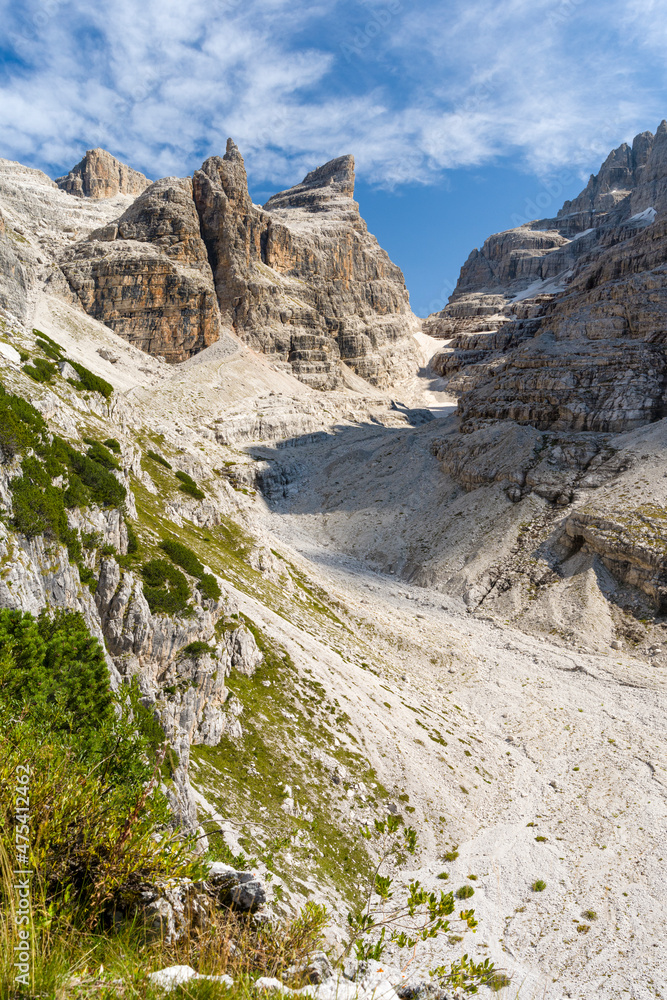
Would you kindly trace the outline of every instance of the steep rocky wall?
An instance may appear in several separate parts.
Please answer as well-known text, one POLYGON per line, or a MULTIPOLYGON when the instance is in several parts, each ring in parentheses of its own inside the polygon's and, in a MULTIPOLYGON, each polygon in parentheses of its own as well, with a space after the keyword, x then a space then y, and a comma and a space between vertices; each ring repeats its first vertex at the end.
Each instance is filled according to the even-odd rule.
POLYGON ((199 232, 199 222, 192 198, 192 185, 189 179, 165 178, 149 186, 117 221, 93 232, 89 238, 63 253, 60 267, 84 309, 133 344, 148 353, 163 356, 169 363, 182 361, 218 340, 220 335, 220 317, 205 247, 199 232))
POLYGON ((220 338, 220 315, 251 348, 270 354, 310 386, 331 389, 342 383, 341 360, 367 380, 381 386, 417 367, 411 335, 416 328, 402 274, 368 232, 354 200, 354 158, 343 156, 310 173, 299 186, 272 197, 262 210, 251 202, 243 158, 230 139, 224 157, 210 157, 192 179, 165 178, 148 187, 122 216, 61 255, 60 266, 84 309, 145 351, 175 362, 183 360, 220 338))
POLYGON ((333 388, 339 380, 337 361, 342 358, 356 373, 376 384, 382 384, 409 365, 412 353, 408 337, 414 325, 402 274, 368 232, 354 201, 354 158, 340 157, 309 174, 300 185, 271 197, 262 210, 253 205, 249 197, 244 162, 231 139, 224 157, 211 157, 194 176, 194 193, 213 270, 222 314, 229 317, 238 334, 256 349, 279 356, 304 381, 318 388, 333 388))
POLYGON ((119 161, 104 149, 96 148, 87 151, 81 161, 66 175, 55 180, 60 189, 79 198, 104 199, 120 194, 138 195, 151 183, 144 175, 119 161))

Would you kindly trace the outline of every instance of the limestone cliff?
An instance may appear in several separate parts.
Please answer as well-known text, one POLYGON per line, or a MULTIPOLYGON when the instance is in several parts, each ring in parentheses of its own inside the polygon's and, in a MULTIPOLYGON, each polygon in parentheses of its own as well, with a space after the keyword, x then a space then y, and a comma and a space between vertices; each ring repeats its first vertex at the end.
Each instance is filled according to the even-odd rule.
POLYGON ((556 219, 542 220, 493 236, 467 260, 449 306, 428 322, 431 331, 450 340, 447 348, 434 359, 433 366, 439 374, 452 375, 451 387, 460 393, 459 409, 465 426, 473 427, 488 419, 513 419, 542 429, 619 431, 656 419, 663 414, 664 310, 667 288, 667 123, 662 123, 655 136, 644 132, 612 153, 578 198, 565 204, 556 219))
POLYGON ((428 322, 431 332, 450 340, 433 361, 435 371, 449 377, 449 388, 458 395, 459 434, 434 446, 446 471, 469 489, 494 482, 504 482, 508 497, 516 502, 533 493, 565 508, 574 503, 561 525, 559 547, 566 558, 579 549, 597 559, 622 583, 638 588, 663 607, 666 575, 664 521, 661 515, 649 519, 634 540, 624 508, 625 495, 613 495, 604 508, 581 504, 587 491, 615 478, 623 464, 611 456, 621 446, 616 437, 659 421, 667 414, 667 122, 662 122, 655 136, 644 132, 612 152, 581 194, 563 207, 555 219, 541 220, 489 238, 464 264, 458 286, 447 308, 428 322))
POLYGON ((120 194, 138 195, 151 183, 144 175, 119 161, 105 150, 100 147, 87 151, 82 160, 66 175, 55 180, 58 187, 70 194, 80 198, 104 199, 120 194))
POLYGON ((220 317, 206 250, 199 231, 199 222, 192 197, 192 185, 190 179, 166 178, 151 184, 115 222, 93 232, 88 239, 65 251, 60 258, 61 269, 85 310, 141 349, 173 363, 182 361, 219 339, 220 317))
POLYGON ((375 385, 384 385, 415 367, 411 336, 416 326, 402 274, 368 232, 354 200, 354 158, 343 156, 308 174, 303 183, 270 199, 263 210, 251 202, 243 158, 230 139, 224 157, 210 157, 189 181, 167 178, 152 184, 122 216, 63 255, 60 267, 85 310, 146 351, 174 362, 184 360, 219 338, 219 314, 249 346, 270 355, 314 388, 331 389, 344 379, 340 361, 375 385))

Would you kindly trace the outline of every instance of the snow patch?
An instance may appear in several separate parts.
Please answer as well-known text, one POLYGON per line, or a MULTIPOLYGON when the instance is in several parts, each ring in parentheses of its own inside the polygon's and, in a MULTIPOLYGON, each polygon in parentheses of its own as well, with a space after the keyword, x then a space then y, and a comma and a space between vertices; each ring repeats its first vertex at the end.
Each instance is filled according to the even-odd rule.
POLYGON ((546 279, 542 281, 538 280, 534 282, 525 289, 513 296, 511 302, 518 302, 535 296, 539 294, 556 294, 565 290, 565 285, 554 281, 550 279, 546 279))
POLYGON ((586 230, 576 234, 569 242, 574 242, 574 241, 586 236, 594 231, 593 227, 586 230))
POLYGON ((649 207, 642 212, 634 215, 627 221, 630 223, 644 223, 645 226, 652 224, 655 220, 657 213, 654 207, 649 207))

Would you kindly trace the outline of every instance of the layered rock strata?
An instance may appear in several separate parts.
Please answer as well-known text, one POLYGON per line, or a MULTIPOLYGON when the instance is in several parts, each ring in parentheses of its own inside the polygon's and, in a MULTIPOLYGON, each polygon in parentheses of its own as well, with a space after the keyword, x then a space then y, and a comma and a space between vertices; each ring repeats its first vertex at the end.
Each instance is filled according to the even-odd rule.
POLYGON ((70 194, 80 198, 105 199, 120 194, 140 195, 151 183, 144 175, 116 159, 104 149, 96 148, 87 151, 82 160, 65 176, 55 179, 58 187, 70 194))
POLYGON ((662 122, 655 136, 648 131, 637 136, 631 146, 624 144, 610 154, 597 175, 592 176, 585 190, 560 210, 555 219, 540 219, 488 238, 481 250, 473 250, 462 269, 460 279, 447 307, 427 320, 426 327, 432 335, 448 339, 450 343, 432 362, 435 372, 448 376, 535 337, 541 331, 551 330, 558 339, 568 336, 565 328, 585 330, 584 339, 605 339, 604 330, 632 329, 631 339, 637 339, 637 333, 653 323, 660 310, 654 303, 654 294, 663 281, 661 274, 647 278, 651 288, 639 293, 636 287, 604 284, 657 268, 665 261, 663 221, 667 207, 667 122, 662 122), (625 294, 633 300, 629 309, 642 314, 638 323, 623 318, 625 294), (576 291, 568 306, 558 305, 571 290, 576 291), (599 289, 586 302, 581 295, 592 288, 599 289), (611 307, 606 304, 609 297, 617 303, 611 307))
POLYGON ((210 157, 192 179, 165 178, 148 187, 117 221, 98 230, 63 256, 60 267, 85 310, 144 350, 173 362, 184 360, 220 337, 220 315, 250 347, 272 355, 307 384, 320 389, 334 388, 344 380, 340 361, 373 384, 382 385, 416 367, 411 335, 417 327, 401 272, 368 232, 354 200, 354 158, 343 156, 308 174, 300 185, 274 196, 260 209, 250 198, 244 161, 231 139, 224 157, 210 157))
POLYGON ((199 231, 199 221, 192 196, 192 185, 189 179, 165 178, 150 185, 116 221, 93 232, 88 240, 80 242, 61 256, 61 269, 85 310, 139 348, 173 363, 184 360, 216 341, 220 335, 220 316, 206 250, 199 231))
POLYGON ((354 162, 351 156, 341 157, 308 174, 300 185, 271 197, 262 210, 251 203, 243 159, 231 139, 224 157, 211 157, 194 176, 194 194, 214 276, 221 312, 247 344, 288 364, 298 378, 316 388, 332 388, 340 382, 340 360, 373 384, 384 384, 413 361, 409 335, 415 327, 402 274, 370 234, 352 197, 354 189, 354 162))
POLYGON ((531 492, 559 507, 575 506, 554 529, 564 560, 579 552, 608 570, 616 580, 647 595, 656 606, 664 609, 667 580, 667 534, 663 508, 645 503, 631 517, 622 505, 590 503, 585 492, 619 477, 625 461, 615 453, 622 435, 667 417, 667 125, 664 121, 655 135, 644 133, 613 151, 577 199, 566 203, 555 219, 537 221, 492 237, 466 260, 452 302, 426 325, 449 342, 431 364, 458 396, 459 433, 436 442, 434 448, 445 470, 469 490, 501 482, 509 499, 519 502, 531 492))

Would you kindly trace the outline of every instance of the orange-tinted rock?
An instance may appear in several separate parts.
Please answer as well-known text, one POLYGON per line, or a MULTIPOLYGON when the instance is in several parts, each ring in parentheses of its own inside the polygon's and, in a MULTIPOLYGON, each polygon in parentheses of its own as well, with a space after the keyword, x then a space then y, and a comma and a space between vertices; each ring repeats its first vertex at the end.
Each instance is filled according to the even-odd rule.
POLYGON ((142 350, 174 362, 182 361, 219 339, 220 317, 206 250, 199 232, 199 221, 192 198, 192 188, 190 179, 165 178, 151 185, 114 224, 92 233, 90 239, 76 245, 61 261, 62 270, 85 310, 142 350))
POLYGON ((251 204, 242 156, 230 139, 225 157, 211 157, 194 176, 194 192, 223 317, 228 317, 240 337, 255 348, 288 363, 299 378, 317 388, 333 388, 340 380, 340 359, 346 362, 356 373, 376 384, 384 384, 414 363, 411 336, 415 324, 402 274, 368 232, 353 199, 354 163, 352 156, 341 157, 308 174, 302 183, 271 198, 262 209, 251 204))
POLYGON ((55 179, 58 187, 77 197, 89 197, 93 199, 109 198, 119 194, 138 195, 152 183, 144 175, 122 163, 105 150, 97 148, 87 151, 83 159, 65 176, 55 179))

